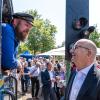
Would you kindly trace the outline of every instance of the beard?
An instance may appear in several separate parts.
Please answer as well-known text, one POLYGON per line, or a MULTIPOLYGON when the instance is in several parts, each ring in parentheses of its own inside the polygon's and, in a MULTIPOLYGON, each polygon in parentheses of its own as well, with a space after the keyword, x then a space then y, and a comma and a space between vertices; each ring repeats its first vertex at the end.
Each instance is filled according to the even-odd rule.
MULTIPOLYGON (((27 39, 28 35, 29 34, 25 35, 23 34, 26 33, 26 31, 24 32, 25 31, 21 32, 20 31, 20 25, 17 25, 15 28, 15 33, 17 40, 23 42, 27 39)), ((28 32, 27 31, 27 33, 28 33, 28 32)))

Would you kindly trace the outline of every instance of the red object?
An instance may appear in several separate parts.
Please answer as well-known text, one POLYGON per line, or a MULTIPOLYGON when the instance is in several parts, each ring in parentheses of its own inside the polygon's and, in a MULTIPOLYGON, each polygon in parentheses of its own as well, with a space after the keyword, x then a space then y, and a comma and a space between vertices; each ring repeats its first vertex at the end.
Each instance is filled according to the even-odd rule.
POLYGON ((100 69, 100 65, 96 65, 98 66, 96 67, 100 69))

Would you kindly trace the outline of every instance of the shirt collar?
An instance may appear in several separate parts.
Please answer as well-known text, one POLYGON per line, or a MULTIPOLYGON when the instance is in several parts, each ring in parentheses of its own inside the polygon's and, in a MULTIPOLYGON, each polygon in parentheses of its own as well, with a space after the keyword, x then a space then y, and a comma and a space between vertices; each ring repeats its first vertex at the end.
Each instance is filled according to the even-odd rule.
POLYGON ((79 73, 84 73, 82 74, 87 75, 90 69, 93 65, 93 62, 92 64, 85 68, 79 71, 79 73))

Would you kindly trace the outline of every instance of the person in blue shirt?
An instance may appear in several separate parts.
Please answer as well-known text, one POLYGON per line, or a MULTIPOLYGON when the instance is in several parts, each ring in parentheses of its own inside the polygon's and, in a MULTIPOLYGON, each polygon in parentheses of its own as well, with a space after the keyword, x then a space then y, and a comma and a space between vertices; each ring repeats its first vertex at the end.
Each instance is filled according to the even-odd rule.
POLYGON ((20 68, 21 66, 22 65, 18 62, 16 57, 18 49, 18 44, 19 46, 20 41, 24 42, 28 36, 29 34, 29 32, 32 27, 34 18, 30 14, 22 13, 14 13, 13 16, 13 18, 10 24, 6 23, 2 23, 2 42, 1 40, 2 44, 2 50, 1 61, 1 65, 2 71, 10 70, 20 68))
POLYGON ((24 94, 27 93, 28 89, 28 83, 30 78, 28 73, 29 73, 28 63, 29 62, 25 61, 23 67, 23 73, 21 75, 21 85, 22 91, 22 95, 26 95, 24 94))

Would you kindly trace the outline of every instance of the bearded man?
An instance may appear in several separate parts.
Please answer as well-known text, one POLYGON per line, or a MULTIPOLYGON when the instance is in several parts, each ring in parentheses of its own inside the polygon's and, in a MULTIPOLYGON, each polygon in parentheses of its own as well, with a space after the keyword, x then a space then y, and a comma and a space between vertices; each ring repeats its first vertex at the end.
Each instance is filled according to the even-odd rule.
POLYGON ((2 47, 1 45, 2 50, 1 61, 1 65, 2 71, 10 70, 19 68, 20 66, 21 68, 21 64, 18 61, 16 57, 18 49, 18 46, 21 40, 23 43, 27 37, 28 37, 30 29, 32 28, 34 18, 30 14, 22 13, 14 13, 12 17, 13 17, 11 22, 10 24, 8 23, 2 23, 2 47))

